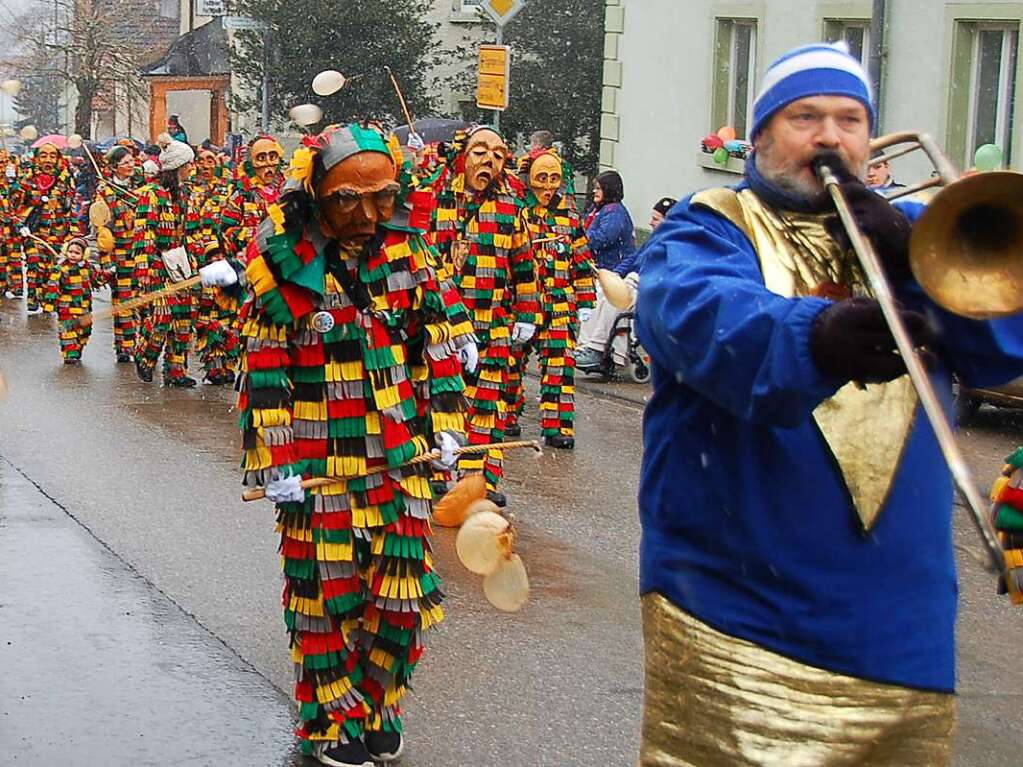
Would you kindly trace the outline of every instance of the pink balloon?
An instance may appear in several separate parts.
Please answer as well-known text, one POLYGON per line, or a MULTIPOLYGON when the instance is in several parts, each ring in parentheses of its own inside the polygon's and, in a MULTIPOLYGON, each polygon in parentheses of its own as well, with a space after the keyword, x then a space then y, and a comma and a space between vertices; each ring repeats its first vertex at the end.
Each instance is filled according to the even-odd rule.
POLYGON ((730 126, 723 126, 717 131, 717 135, 725 142, 731 141, 736 139, 736 133, 734 128, 730 126))

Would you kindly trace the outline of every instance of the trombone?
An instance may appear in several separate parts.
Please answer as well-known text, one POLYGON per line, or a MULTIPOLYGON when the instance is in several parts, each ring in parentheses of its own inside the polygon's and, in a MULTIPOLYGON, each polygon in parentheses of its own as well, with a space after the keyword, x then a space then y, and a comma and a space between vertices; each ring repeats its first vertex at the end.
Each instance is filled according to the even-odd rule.
MULTIPOLYGON (((1023 292, 1017 288, 1023 278, 1023 262, 1018 255, 1023 219, 1023 174, 1009 171, 990 172, 962 178, 931 136, 914 132, 899 132, 876 138, 870 146, 874 151, 905 145, 871 161, 875 165, 920 149, 928 156, 937 174, 932 178, 898 191, 888 199, 909 195, 931 187, 943 186, 914 225, 911 237, 909 260, 913 275, 928 296, 943 308, 955 314, 976 319, 990 319, 1023 311, 1023 292)), ((1008 577, 1005 556, 986 503, 973 480, 927 371, 899 314, 893 292, 873 246, 854 219, 834 170, 821 162, 816 167, 818 178, 829 193, 893 336, 955 482, 989 556, 988 569, 1008 577)))

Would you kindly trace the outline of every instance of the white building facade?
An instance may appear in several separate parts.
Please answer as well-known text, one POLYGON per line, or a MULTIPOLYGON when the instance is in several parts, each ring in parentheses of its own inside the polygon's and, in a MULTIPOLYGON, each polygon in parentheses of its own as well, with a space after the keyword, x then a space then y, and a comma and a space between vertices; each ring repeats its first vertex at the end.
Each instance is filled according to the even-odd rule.
MULTIPOLYGON (((881 66, 879 133, 913 129, 935 135, 958 168, 970 167, 976 147, 990 142, 1000 147, 1010 168, 1023 168, 1023 115, 1015 110, 1021 75, 1019 48, 1023 2, 1001 1, 888 0, 884 4, 863 0, 607 0, 601 155, 601 166, 618 170, 625 181, 626 202, 638 219, 661 196, 682 197, 701 188, 738 182, 744 164, 733 157, 724 168, 700 150, 700 139, 724 126, 734 126, 738 138, 744 139, 760 77, 775 58, 794 46, 822 40, 845 39, 866 65, 871 46, 871 18, 874 5, 884 6, 884 55, 881 66)), ((919 180, 929 172, 925 159, 913 157, 894 163, 899 180, 919 180)))

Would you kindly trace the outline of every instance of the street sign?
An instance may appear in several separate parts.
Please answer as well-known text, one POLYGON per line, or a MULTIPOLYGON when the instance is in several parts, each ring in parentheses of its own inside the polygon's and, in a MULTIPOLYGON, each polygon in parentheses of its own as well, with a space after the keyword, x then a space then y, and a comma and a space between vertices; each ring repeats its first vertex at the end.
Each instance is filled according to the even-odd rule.
POLYGON ((481 45, 479 49, 477 107, 502 111, 509 106, 510 47, 505 45, 481 45))
POLYGON ((194 0, 194 12, 196 16, 201 16, 214 17, 227 15, 227 7, 226 0, 194 0))
POLYGON ((232 31, 262 31, 265 27, 264 23, 253 18, 241 16, 225 16, 224 19, 225 28, 232 31))
POLYGON ((525 0, 482 0, 479 5, 482 10, 497 24, 502 26, 508 23, 521 9, 525 3, 525 0))

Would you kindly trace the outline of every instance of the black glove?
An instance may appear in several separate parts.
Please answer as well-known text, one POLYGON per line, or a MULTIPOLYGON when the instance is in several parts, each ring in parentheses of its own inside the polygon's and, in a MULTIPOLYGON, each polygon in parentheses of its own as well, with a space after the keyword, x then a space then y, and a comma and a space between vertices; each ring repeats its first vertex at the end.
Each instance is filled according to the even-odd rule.
MULTIPOLYGON (((827 376, 843 381, 856 381, 862 383, 879 383, 893 380, 906 373, 906 366, 897 349, 878 302, 870 298, 858 297, 837 302, 820 313, 812 325, 809 342, 811 355, 819 370, 827 376)), ((899 312, 916 348, 935 344, 936 336, 925 317, 920 313, 904 310, 899 312)))
MULTIPOLYGON (((912 225, 908 219, 883 196, 865 186, 862 181, 851 174, 837 154, 827 153, 819 156, 817 161, 827 165, 841 182, 839 186, 855 219, 864 233, 871 241, 888 277, 894 281, 902 281, 912 276, 909 264, 909 246, 912 225)), ((851 244, 841 220, 836 216, 826 221, 826 228, 834 240, 845 249, 849 249, 851 244)))

